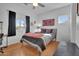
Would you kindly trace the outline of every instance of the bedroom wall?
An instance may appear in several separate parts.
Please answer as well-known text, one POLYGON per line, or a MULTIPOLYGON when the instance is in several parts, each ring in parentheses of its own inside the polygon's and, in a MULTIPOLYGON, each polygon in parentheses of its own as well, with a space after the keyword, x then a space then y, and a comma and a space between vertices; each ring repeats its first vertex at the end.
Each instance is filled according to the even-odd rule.
POLYGON ((71 40, 69 40, 73 43, 77 43, 75 42, 76 40, 76 20, 77 8, 77 4, 75 3, 73 3, 70 8, 70 34, 71 40))
POLYGON ((77 16, 76 23, 76 42, 79 48, 79 16, 77 16))
POLYGON ((55 25, 58 31, 57 34, 57 40, 60 41, 69 41, 70 39, 70 19, 64 23, 62 24, 58 24, 57 22, 58 20, 58 16, 65 15, 69 16, 70 18, 70 5, 67 6, 53 10, 50 11, 45 13, 39 14, 38 17, 37 24, 41 24, 40 25, 42 24, 42 20, 49 19, 53 19, 54 18, 56 22, 55 25))
MULTIPOLYGON (((31 12, 27 9, 26 9, 22 6, 18 4, 0 4, 0 21, 3 21, 3 33, 6 34, 8 33, 8 11, 10 10, 16 12, 16 16, 18 20, 18 18, 21 19, 25 19, 25 16, 28 16, 26 15, 30 16, 30 20, 31 22, 35 20, 36 20, 36 16, 31 12)), ((19 28, 21 29, 17 29, 16 32, 16 36, 8 37, 8 42, 9 46, 10 44, 14 44, 15 43, 20 41, 18 40, 20 40, 22 36, 25 31, 25 28, 19 28)), ((3 44, 2 46, 5 46, 6 44, 6 37, 4 37, 3 44)), ((32 25, 30 28, 32 29, 29 31, 34 31, 35 27, 35 25, 32 25)))

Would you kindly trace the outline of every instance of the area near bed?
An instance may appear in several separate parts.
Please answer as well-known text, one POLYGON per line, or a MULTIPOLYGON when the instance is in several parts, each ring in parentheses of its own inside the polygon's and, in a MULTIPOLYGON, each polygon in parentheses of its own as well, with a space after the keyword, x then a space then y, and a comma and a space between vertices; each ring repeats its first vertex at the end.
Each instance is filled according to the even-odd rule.
MULTIPOLYGON (((23 46, 21 43, 17 43, 15 44, 9 45, 8 47, 4 49, 4 52, 6 53, 2 54, 0 52, 0 55, 5 56, 39 56, 39 52, 37 51, 38 50, 32 47, 26 43, 23 43, 23 46)), ((48 43, 47 49, 42 52, 41 55, 44 56, 53 56, 55 53, 58 47, 59 44, 60 43, 56 41, 52 41, 49 45, 48 43)))

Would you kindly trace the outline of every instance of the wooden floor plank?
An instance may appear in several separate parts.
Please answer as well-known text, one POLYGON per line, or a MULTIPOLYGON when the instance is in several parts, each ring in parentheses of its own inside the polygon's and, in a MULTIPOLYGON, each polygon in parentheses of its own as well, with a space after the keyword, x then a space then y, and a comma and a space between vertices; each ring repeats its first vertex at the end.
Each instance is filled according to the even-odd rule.
MULTIPOLYGON (((39 54, 39 52, 37 51, 38 50, 30 46, 25 43, 23 45, 20 43, 15 43, 17 44, 13 44, 4 49, 4 53, 2 55, 0 52, 0 55, 7 56, 38 56, 39 54)), ((53 42, 50 42, 50 45, 49 43, 46 49, 47 50, 45 50, 40 54, 43 56, 50 56, 54 54, 58 46, 59 42, 55 41, 51 41, 53 42)))
POLYGON ((51 56, 55 54, 53 53, 55 53, 58 46, 59 42, 53 41, 49 44, 48 45, 46 49, 46 50, 43 51, 41 55, 44 56, 51 56))

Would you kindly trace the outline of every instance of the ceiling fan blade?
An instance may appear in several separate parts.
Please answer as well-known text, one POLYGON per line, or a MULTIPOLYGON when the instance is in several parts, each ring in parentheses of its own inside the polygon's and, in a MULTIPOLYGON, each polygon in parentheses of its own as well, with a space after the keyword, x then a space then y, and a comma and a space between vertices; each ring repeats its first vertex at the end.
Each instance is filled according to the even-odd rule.
POLYGON ((28 5, 33 3, 24 3, 24 5, 28 5))
POLYGON ((40 3, 38 3, 39 6, 44 7, 46 6, 40 3))
MULTIPOLYGON (((25 3, 23 4, 27 6, 29 4, 33 4, 31 3, 25 3)), ((37 7, 33 6, 33 10, 34 9, 37 7)))
POLYGON ((28 5, 28 3, 23 3, 26 5, 28 5))

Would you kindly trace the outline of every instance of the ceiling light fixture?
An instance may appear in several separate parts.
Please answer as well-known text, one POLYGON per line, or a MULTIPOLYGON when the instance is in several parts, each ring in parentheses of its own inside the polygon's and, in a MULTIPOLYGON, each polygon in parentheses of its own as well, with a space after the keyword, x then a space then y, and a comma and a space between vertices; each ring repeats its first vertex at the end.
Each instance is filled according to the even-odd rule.
POLYGON ((33 3, 33 6, 38 6, 38 3, 33 3))
POLYGON ((33 0, 33 6, 38 6, 38 2, 37 1, 39 0, 33 0))

